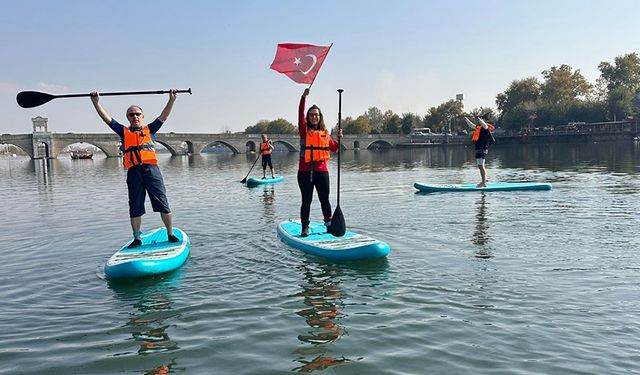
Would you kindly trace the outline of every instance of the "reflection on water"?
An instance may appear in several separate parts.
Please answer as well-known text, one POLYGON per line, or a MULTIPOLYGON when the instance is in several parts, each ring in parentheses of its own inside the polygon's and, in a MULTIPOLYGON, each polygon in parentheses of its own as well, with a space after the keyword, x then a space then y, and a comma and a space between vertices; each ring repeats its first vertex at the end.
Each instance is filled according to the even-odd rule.
POLYGON ((263 186, 262 199, 264 210, 264 217, 267 221, 271 222, 275 222, 276 218, 275 207, 274 202, 275 204, 275 188, 273 184, 267 184, 263 186))
POLYGON ((471 240, 472 243, 477 246, 475 256, 478 258, 493 258, 490 245, 492 238, 489 232, 490 229, 487 217, 487 202, 486 204, 487 194, 481 191, 479 199, 476 205, 478 210, 475 216, 476 219, 473 236, 471 240))
MULTIPOLYGON (((144 356, 173 351, 179 349, 179 344, 171 339, 167 330, 172 325, 167 322, 179 314, 172 309, 171 292, 179 286, 180 269, 172 273, 155 277, 136 280, 108 281, 109 288, 113 290, 118 298, 129 303, 133 302, 134 310, 129 313, 130 317, 122 328, 131 335, 138 348, 136 354, 144 356)), ((172 357, 169 362, 149 370, 144 374, 168 374, 176 364, 176 359, 172 357)), ((132 352, 114 353, 114 356, 130 355, 132 352)))
POLYGON ((342 317, 339 309, 342 305, 342 294, 337 283, 333 279, 336 273, 340 271, 336 265, 306 263, 300 267, 304 275, 304 283, 301 285, 303 289, 299 295, 303 297, 303 302, 307 307, 297 312, 298 315, 303 317, 311 329, 305 333, 297 336, 299 340, 314 346, 312 353, 316 357, 309 359, 299 350, 297 351, 300 356, 295 359, 303 365, 292 370, 305 373, 326 369, 332 366, 348 364, 351 360, 326 355, 330 350, 327 345, 337 341, 346 331, 339 323, 342 317))
POLYGON ((310 373, 314 371, 320 371, 335 366, 343 366, 365 358, 360 354, 365 354, 366 350, 355 350, 360 352, 355 360, 343 354, 339 356, 340 350, 337 345, 341 337, 350 335, 343 322, 348 316, 344 311, 346 305, 345 301, 347 294, 341 287, 343 279, 347 285, 354 286, 356 280, 357 288, 350 288, 350 292, 358 295, 349 295, 349 304, 356 314, 376 315, 377 311, 371 308, 373 300, 380 299, 376 290, 387 278, 389 265, 387 258, 383 258, 370 261, 360 262, 331 263, 314 258, 313 260, 306 260, 298 269, 303 274, 302 291, 296 295, 302 297, 305 307, 295 313, 304 318, 310 329, 297 336, 299 342, 311 345, 295 350, 295 360, 302 365, 291 370, 303 373, 310 373))

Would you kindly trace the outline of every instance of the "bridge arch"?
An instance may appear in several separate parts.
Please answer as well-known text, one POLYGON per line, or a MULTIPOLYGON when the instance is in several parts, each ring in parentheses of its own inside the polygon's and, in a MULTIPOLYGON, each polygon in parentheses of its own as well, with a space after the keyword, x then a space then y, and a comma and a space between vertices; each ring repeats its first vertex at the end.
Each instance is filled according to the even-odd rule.
POLYGON ((354 141, 353 145, 354 149, 360 149, 360 141, 356 140, 357 141, 354 141))
POLYGON ((282 145, 290 152, 297 152, 298 150, 297 148, 290 143, 286 141, 281 140, 277 140, 272 143, 282 145))
POLYGON ((3 151, 2 153, 4 154, 8 154, 12 153, 9 151, 11 145, 14 148, 23 152, 31 158, 33 158, 33 156, 31 152, 32 148, 33 147, 24 147, 24 145, 19 145, 21 144, 6 142, 7 143, 1 142, 0 143, 0 149, 4 150, 3 151))
POLYGON ((372 142, 365 148, 369 150, 372 149, 384 149, 393 148, 393 145, 387 141, 383 140, 376 140, 372 142))
POLYGON ((185 150, 188 155, 193 155, 194 153, 194 146, 193 142, 186 140, 182 143, 183 148, 181 149, 185 150))
POLYGON ((258 148, 257 143, 252 140, 248 140, 245 144, 246 153, 247 152, 256 152, 258 148))
POLYGON ((163 146, 169 151, 172 156, 174 156, 178 155, 178 153, 176 149, 169 143, 164 141, 159 140, 156 138, 155 142, 160 144, 163 146))
POLYGON ((74 140, 71 140, 67 141, 59 141, 56 146, 59 148, 57 149, 61 151, 63 150, 69 146, 76 144, 85 144, 97 147, 99 149, 103 152, 104 152, 107 157, 110 155, 110 149, 108 149, 103 145, 98 142, 94 143, 74 140))
POLYGON ((238 149, 231 144, 227 142, 217 140, 208 143, 203 146, 198 152, 201 153, 204 149, 212 146, 213 145, 220 145, 224 146, 228 149, 233 153, 235 154, 239 154, 240 153, 238 149))
POLYGON ((37 150, 34 150, 34 157, 37 158, 52 158, 51 151, 51 147, 49 143, 44 141, 38 141, 35 146, 37 150))

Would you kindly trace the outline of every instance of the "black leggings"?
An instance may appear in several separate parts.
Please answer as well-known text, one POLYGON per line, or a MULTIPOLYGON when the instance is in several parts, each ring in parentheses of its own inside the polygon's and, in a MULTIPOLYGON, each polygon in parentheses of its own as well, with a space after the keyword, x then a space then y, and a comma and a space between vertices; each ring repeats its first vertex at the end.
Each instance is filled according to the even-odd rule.
POLYGON ((302 202, 300 210, 300 215, 302 223, 309 222, 310 208, 313 197, 313 190, 315 186, 319 200, 320 200, 322 211, 325 221, 331 220, 332 213, 331 206, 329 199, 330 182, 329 181, 329 174, 326 170, 321 172, 315 171, 313 173, 313 181, 310 180, 310 171, 298 171, 297 177, 298 185, 300 189, 302 198, 302 202))
POLYGON ((266 170, 267 165, 271 168, 269 169, 273 169, 272 161, 271 158, 271 154, 265 155, 263 153, 262 158, 262 166, 263 170, 266 170))

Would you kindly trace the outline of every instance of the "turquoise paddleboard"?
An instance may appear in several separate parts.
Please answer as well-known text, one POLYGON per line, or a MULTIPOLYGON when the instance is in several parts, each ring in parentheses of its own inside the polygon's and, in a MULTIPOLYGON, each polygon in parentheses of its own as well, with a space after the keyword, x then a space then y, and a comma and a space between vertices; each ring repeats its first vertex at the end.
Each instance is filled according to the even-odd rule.
POLYGON ((300 237, 301 229, 301 224, 299 220, 289 220, 279 224, 277 228, 277 232, 282 241, 293 247, 308 253, 337 261, 358 260, 374 259, 386 256, 390 251, 390 246, 386 243, 367 236, 348 231, 341 237, 336 237, 327 233, 326 228, 322 223, 311 221, 309 227, 309 236, 305 237, 300 237))
POLYGON ((285 178, 282 176, 274 176, 274 178, 269 177, 263 178, 265 179, 259 178, 249 178, 247 181, 247 185, 255 185, 266 184, 282 182, 285 178))
POLYGON ((157 229, 145 232, 141 236, 142 245, 136 248, 128 249, 127 247, 134 239, 129 240, 124 246, 108 259, 104 269, 106 277, 110 279, 123 278, 131 278, 155 275, 175 270, 181 266, 188 259, 190 244, 190 240, 185 232, 177 228, 173 227, 173 234, 181 241, 174 243, 168 242, 166 228, 162 227, 157 229))
POLYGON ((422 192, 454 192, 477 191, 511 191, 534 190, 551 190, 552 186, 548 183, 522 182, 506 182, 490 183, 485 187, 477 187, 476 184, 423 184, 415 182, 414 187, 422 192))

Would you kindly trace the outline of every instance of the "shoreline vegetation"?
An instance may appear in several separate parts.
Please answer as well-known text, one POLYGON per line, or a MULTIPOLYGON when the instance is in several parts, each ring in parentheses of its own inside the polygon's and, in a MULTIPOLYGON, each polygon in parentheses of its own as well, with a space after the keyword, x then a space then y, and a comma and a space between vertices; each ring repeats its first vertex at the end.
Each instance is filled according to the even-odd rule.
MULTIPOLYGON (((369 107, 365 113, 356 117, 347 117, 342 120, 343 134, 394 134, 409 135, 414 128, 430 128, 434 133, 457 134, 467 129, 464 120, 465 116, 481 115, 502 131, 517 132, 527 129, 549 129, 574 124, 634 121, 640 116, 640 57, 634 52, 616 57, 613 62, 602 62, 597 66, 601 74, 595 83, 589 83, 579 70, 565 64, 554 66, 541 72, 541 79, 535 76, 513 80, 506 90, 496 95, 495 100, 496 111, 489 106, 475 108, 469 112, 465 112, 462 100, 451 100, 428 108, 424 116, 412 113, 397 114, 390 110, 383 111, 376 107, 369 107)), ((297 134, 297 128, 284 118, 273 120, 262 120, 244 130, 248 134, 297 134)))

